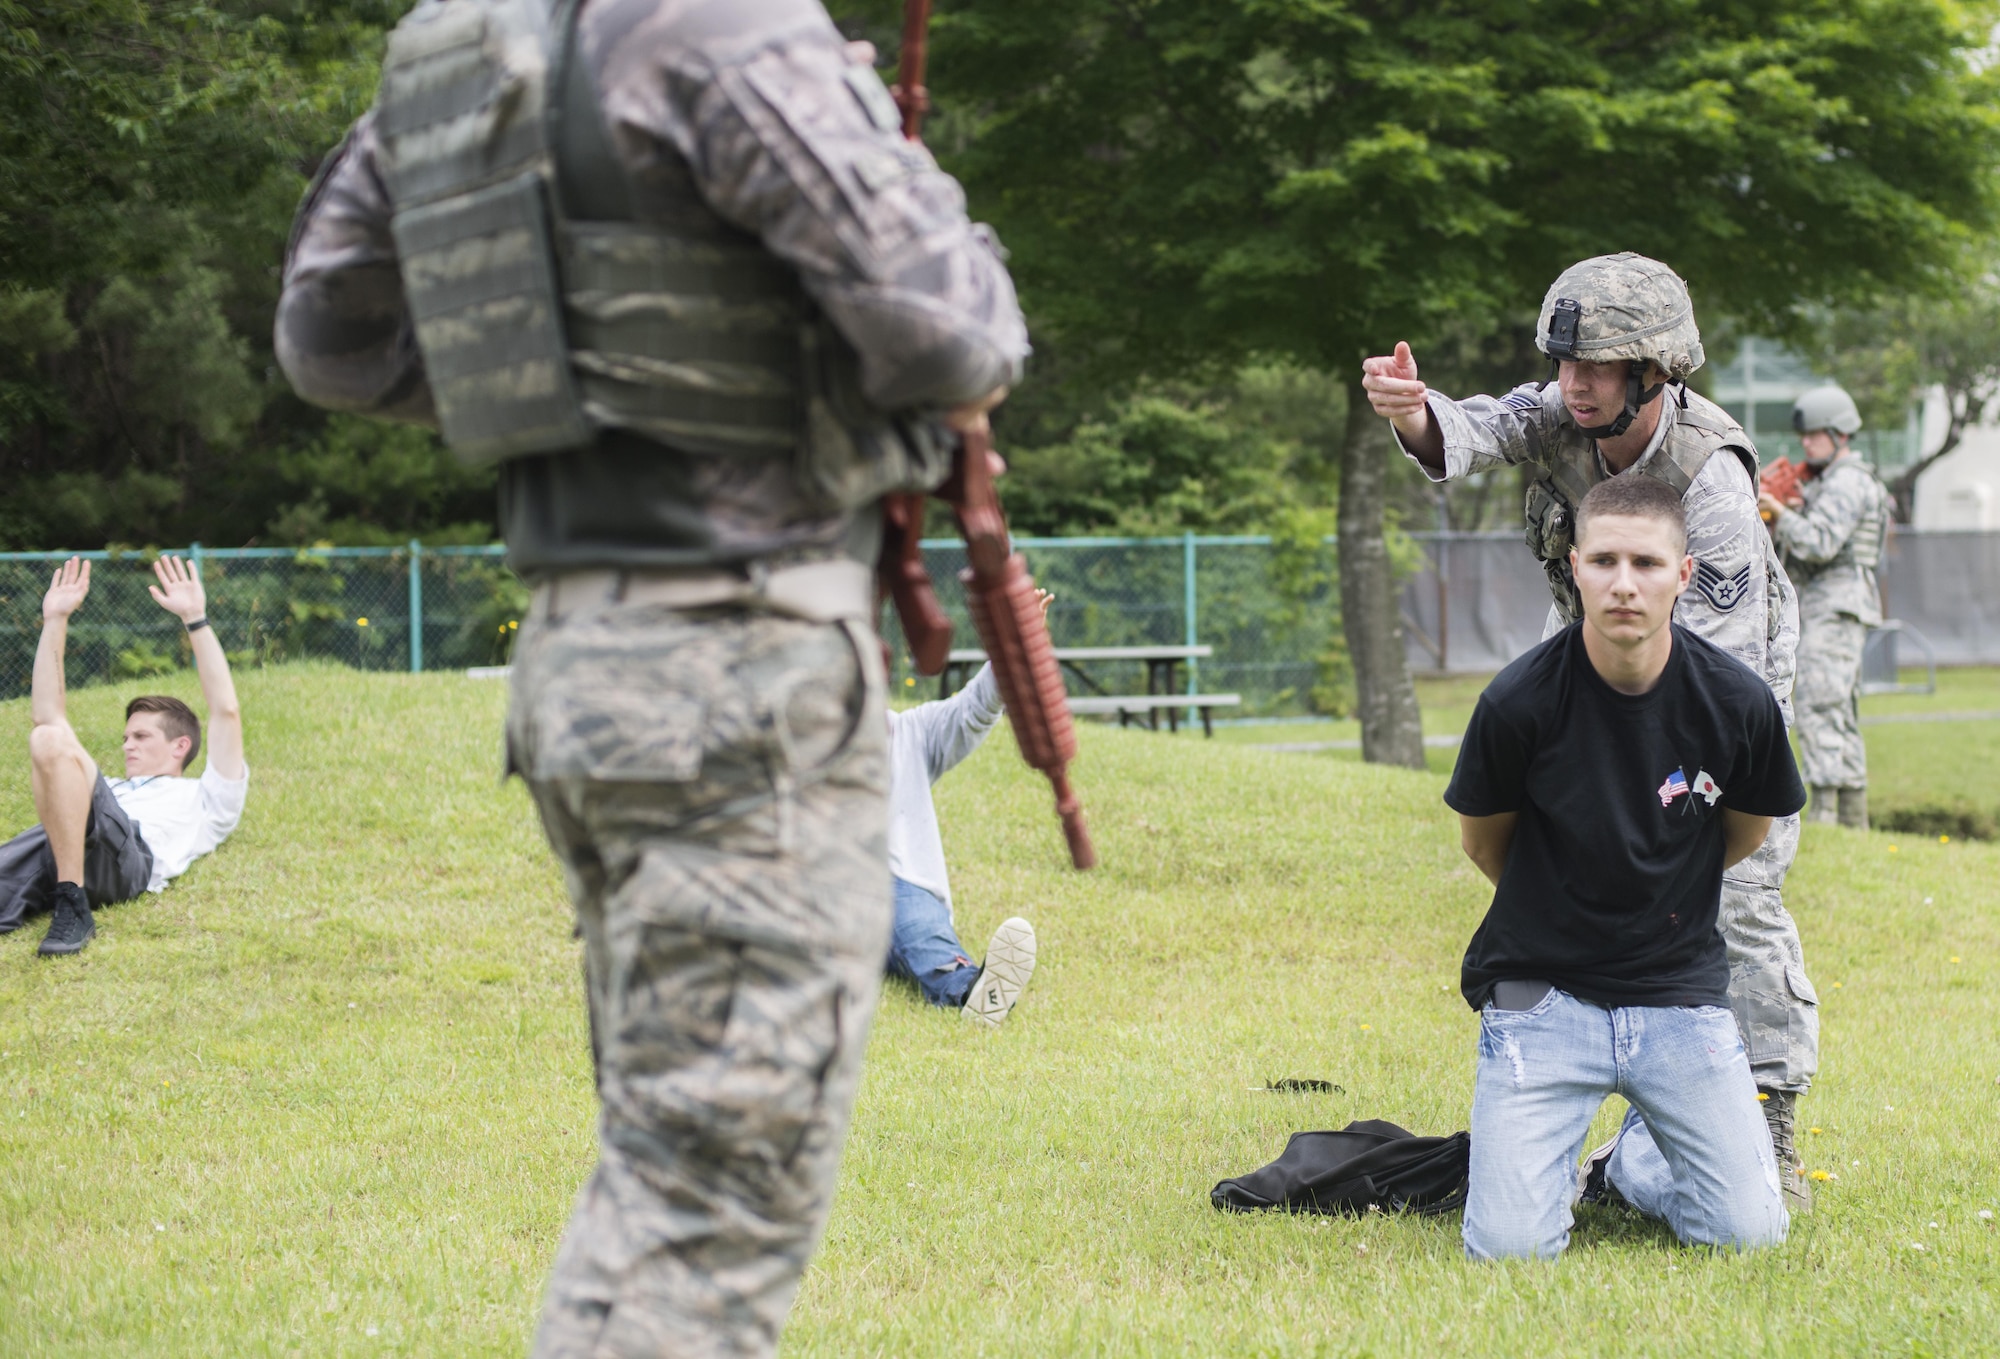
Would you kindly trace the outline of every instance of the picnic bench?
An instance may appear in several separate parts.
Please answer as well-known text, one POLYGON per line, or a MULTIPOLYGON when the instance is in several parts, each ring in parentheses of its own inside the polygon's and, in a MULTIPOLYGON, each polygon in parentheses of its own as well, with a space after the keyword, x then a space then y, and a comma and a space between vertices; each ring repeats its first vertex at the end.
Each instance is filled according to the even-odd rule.
MULTIPOLYGON (((1137 718, 1157 731, 1161 711, 1166 711, 1170 732, 1177 732, 1182 710, 1192 708, 1200 713, 1205 734, 1212 736, 1212 708, 1241 705, 1239 694, 1179 694, 1178 669, 1183 663, 1212 656, 1211 645, 1181 645, 1054 647, 1053 656, 1086 692, 1070 696, 1069 707, 1076 714, 1117 714, 1122 727, 1137 718), (1145 695, 1113 695, 1086 667, 1107 662, 1138 662, 1148 671, 1145 695)), ((969 678, 972 671, 988 659, 982 648, 951 650, 939 677, 939 697, 945 697, 969 678)))

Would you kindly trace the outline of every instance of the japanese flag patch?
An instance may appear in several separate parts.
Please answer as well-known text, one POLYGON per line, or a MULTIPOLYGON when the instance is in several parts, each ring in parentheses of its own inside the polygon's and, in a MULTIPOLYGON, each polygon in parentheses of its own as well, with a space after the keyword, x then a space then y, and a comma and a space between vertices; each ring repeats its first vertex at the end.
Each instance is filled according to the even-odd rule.
POLYGON ((1694 779, 1692 789, 1694 793, 1704 798, 1707 805, 1712 807, 1721 795, 1723 790, 1706 770, 1701 770, 1694 779))

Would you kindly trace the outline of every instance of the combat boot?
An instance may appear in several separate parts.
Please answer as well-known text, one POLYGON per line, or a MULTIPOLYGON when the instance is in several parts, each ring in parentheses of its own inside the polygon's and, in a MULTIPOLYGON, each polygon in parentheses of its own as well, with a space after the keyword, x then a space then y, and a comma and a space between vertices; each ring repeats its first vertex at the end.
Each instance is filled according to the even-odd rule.
POLYGON ((1830 786, 1812 788, 1811 803, 1805 819, 1809 823, 1835 824, 1839 818, 1838 804, 1840 789, 1830 786))
POLYGON ((1811 1210, 1812 1191, 1795 1144, 1795 1116, 1797 1095, 1793 1092, 1776 1090, 1760 1090, 1762 1105, 1777 1162, 1781 1187, 1787 1211, 1794 1215, 1811 1210))
POLYGON ((1869 829, 1867 806, 1867 791, 1865 787, 1840 789, 1838 796, 1838 822, 1844 827, 1863 830, 1869 829))

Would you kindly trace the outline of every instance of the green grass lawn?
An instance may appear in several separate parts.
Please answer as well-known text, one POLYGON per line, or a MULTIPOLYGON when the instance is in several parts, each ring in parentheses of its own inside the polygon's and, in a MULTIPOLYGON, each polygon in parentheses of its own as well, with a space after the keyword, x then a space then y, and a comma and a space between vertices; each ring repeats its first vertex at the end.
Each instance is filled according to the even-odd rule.
MULTIPOLYGON (((1037 981, 1003 1031, 983 1034, 891 987, 878 1021, 833 1221, 786 1338, 790 1355, 1954 1355, 2000 1351, 2000 1205, 2000 923, 1993 910, 2000 846, 1810 827, 1789 894, 1823 999, 1824 1071, 1803 1109, 1809 1163, 1835 1174, 1783 1249, 1743 1260, 1681 1250, 1654 1224, 1587 1209, 1571 1256, 1557 1266, 1470 1267, 1459 1258, 1456 1220, 1223 1217, 1207 1205, 1208 1187, 1274 1157, 1289 1132, 1379 1115, 1428 1133, 1465 1126, 1477 1022, 1454 993, 1458 958, 1488 895, 1459 855, 1439 776, 1092 726, 1077 770, 1105 864, 1090 876, 1066 872, 1046 791, 999 736, 938 788, 962 926, 975 950, 1005 914, 1029 914, 1043 940, 1037 981), (1286 1075, 1338 1081, 1338 1096, 1272 1095, 1249 1088, 1286 1075)), ((288 668, 243 676, 253 793, 242 831, 162 896, 100 913, 100 936, 79 960, 38 960, 39 920, 0 945, 0 1355, 521 1354, 571 1198, 593 1160, 593 1107, 576 960, 560 889, 520 786, 498 783, 499 684, 288 668)), ((1923 787, 1936 733, 1960 770, 2000 764, 2000 722, 1870 727, 1880 775, 1923 787)), ((73 696, 85 742, 110 757, 126 688, 73 696)), ((0 822, 30 822, 24 770, 0 784, 0 822)), ((0 705, 0 750, 23 751, 25 704, 0 705)), ((1944 708, 2000 707, 2000 701, 1939 695, 1944 708)))

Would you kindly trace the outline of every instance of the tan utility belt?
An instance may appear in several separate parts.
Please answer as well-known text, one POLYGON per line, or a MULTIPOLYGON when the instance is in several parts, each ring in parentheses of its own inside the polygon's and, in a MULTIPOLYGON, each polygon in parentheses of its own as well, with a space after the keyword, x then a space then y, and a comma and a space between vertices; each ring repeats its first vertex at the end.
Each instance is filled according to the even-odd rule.
POLYGON ((565 572, 543 581, 534 592, 530 615, 538 619, 553 619, 583 611, 637 605, 687 609, 733 606, 777 613, 817 622, 869 618, 875 610, 874 571, 862 562, 840 559, 770 569, 753 562, 743 572, 715 568, 618 570, 598 569, 565 572))

